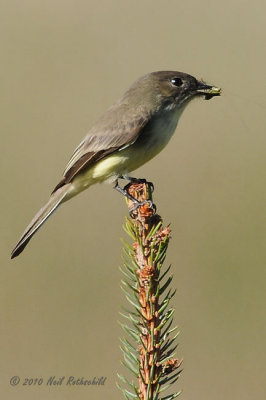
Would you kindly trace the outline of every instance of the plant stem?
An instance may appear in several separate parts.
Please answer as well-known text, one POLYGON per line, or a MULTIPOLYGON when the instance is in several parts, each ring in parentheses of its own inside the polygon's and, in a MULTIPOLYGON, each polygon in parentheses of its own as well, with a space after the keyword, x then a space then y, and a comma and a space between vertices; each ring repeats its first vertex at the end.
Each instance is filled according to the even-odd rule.
MULTIPOLYGON (((130 236, 134 238, 133 249, 128 247, 128 257, 134 266, 133 271, 133 284, 126 283, 127 288, 133 292, 127 298, 139 316, 137 323, 135 317, 131 319, 137 340, 137 358, 131 354, 132 346, 124 346, 124 350, 131 355, 130 359, 138 369, 138 387, 135 387, 135 397, 144 400, 155 400, 160 398, 160 394, 163 390, 162 383, 171 383, 172 379, 171 373, 179 368, 182 363, 173 357, 172 350, 162 351, 171 340, 169 331, 165 331, 163 337, 161 330, 168 322, 170 326, 174 309, 167 309, 169 302, 173 295, 170 290, 161 303, 159 297, 169 285, 172 280, 170 276, 160 287, 160 275, 162 264, 165 258, 171 232, 169 227, 162 228, 162 219, 155 211, 152 204, 152 185, 147 183, 131 183, 125 187, 129 194, 143 204, 130 213, 131 220, 127 219, 126 229, 130 236)), ((126 199, 130 211, 135 204, 132 200, 126 199)), ((122 389, 127 399, 128 391, 122 389)), ((128 270, 130 265, 126 261, 125 265, 128 270)), ((180 370, 174 377, 179 376, 180 370)), ((125 357, 126 364, 130 364, 125 357)), ((167 271, 163 275, 167 276, 167 271)))

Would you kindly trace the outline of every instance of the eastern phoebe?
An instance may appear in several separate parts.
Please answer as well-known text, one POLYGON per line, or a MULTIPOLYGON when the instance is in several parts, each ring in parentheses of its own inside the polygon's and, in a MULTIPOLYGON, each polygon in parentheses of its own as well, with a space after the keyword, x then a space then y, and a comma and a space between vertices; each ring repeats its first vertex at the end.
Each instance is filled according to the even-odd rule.
POLYGON ((179 118, 187 104, 195 97, 204 96, 206 100, 221 94, 221 90, 215 86, 210 86, 188 74, 172 71, 160 71, 148 74, 137 80, 126 92, 123 97, 107 110, 91 129, 87 135, 75 151, 66 167, 62 179, 54 189, 47 203, 37 214, 28 226, 12 252, 11 258, 18 256, 23 250, 33 235, 60 204, 68 200, 93 184, 107 180, 114 183, 117 190, 123 191, 118 185, 118 178, 131 179, 127 174, 138 168, 159 153, 166 145, 175 131, 179 118))

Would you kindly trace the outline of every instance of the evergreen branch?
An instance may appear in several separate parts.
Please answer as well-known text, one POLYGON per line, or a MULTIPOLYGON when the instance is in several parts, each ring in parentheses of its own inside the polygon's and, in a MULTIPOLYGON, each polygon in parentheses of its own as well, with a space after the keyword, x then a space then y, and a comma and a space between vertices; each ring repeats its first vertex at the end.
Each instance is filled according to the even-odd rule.
MULTIPOLYGON (((179 378, 181 362, 174 358, 174 352, 177 346, 175 340, 178 334, 171 335, 177 328, 170 329, 173 322, 174 309, 170 306, 170 302, 176 291, 172 291, 170 287, 173 277, 168 275, 172 265, 167 266, 165 271, 161 272, 166 255, 170 238, 170 227, 162 227, 162 221, 160 216, 154 212, 154 208, 145 200, 152 201, 151 192, 151 185, 147 183, 131 183, 124 189, 142 204, 130 212, 131 218, 126 218, 124 230, 133 240, 133 246, 123 239, 123 266, 120 270, 124 276, 121 287, 130 305, 130 309, 120 314, 130 322, 130 327, 125 324, 120 324, 125 333, 130 336, 131 340, 121 339, 122 344, 120 348, 124 357, 122 364, 137 378, 138 386, 121 375, 117 375, 121 382, 129 387, 133 392, 118 386, 122 391, 126 399, 153 400, 162 400, 161 393, 169 388, 179 378), (162 285, 163 278, 165 281, 162 285)), ((163 397, 164 400, 171 400, 177 397, 180 392, 163 397)), ((131 200, 127 200, 129 209, 135 205, 131 200)))
POLYGON ((159 280, 159 282, 163 280, 163 279, 167 274, 171 268, 171 263, 166 270, 161 276, 159 280))

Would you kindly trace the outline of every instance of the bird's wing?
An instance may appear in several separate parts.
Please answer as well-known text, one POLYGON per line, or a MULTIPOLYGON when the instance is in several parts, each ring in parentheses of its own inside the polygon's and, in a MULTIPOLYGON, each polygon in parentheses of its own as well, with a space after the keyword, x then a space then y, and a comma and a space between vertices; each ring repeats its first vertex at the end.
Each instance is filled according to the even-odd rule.
POLYGON ((53 192, 57 190, 60 187, 72 181, 75 176, 82 170, 102 159, 115 151, 120 150, 134 143, 139 136, 142 129, 149 121, 149 114, 142 110, 141 115, 137 112, 128 116, 126 112, 116 118, 116 110, 109 109, 99 122, 99 123, 95 125, 76 149, 67 165, 63 174, 63 178, 55 188, 53 192), (110 117, 112 113, 112 124, 110 124, 110 117))

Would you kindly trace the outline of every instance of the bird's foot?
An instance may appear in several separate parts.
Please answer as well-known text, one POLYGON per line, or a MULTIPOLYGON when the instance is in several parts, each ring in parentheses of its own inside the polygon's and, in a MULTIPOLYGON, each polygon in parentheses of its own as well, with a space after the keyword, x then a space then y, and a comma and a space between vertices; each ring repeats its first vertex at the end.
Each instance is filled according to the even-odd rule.
POLYGON ((137 203, 137 199, 135 198, 131 195, 130 195, 126 189, 127 185, 123 188, 120 187, 118 183, 118 180, 116 180, 114 187, 115 191, 116 190, 127 198, 135 203, 136 201, 137 203))
POLYGON ((134 211, 138 209, 138 207, 143 206, 143 205, 148 204, 150 209, 152 209, 155 214, 156 212, 156 206, 151 200, 147 200, 140 202, 136 199, 135 199, 134 203, 136 204, 129 210, 129 214, 131 218, 134 218, 134 211))
MULTIPOLYGON (((141 202, 139 201, 134 197, 130 194, 128 192, 127 187, 131 185, 129 184, 127 185, 123 188, 120 187, 118 183, 118 180, 116 180, 114 187, 115 191, 116 190, 134 203, 134 205, 129 211, 130 216, 132 217, 134 216, 134 212, 137 208, 146 204, 149 204, 149 208, 153 209, 154 211, 155 213, 156 211, 156 205, 150 200, 145 200, 141 202)), ((140 179, 133 178, 132 183, 134 182, 151 184, 153 189, 153 184, 149 182, 148 182, 144 179, 140 180, 140 179)), ((127 180, 129 180, 128 177, 127 180)))

